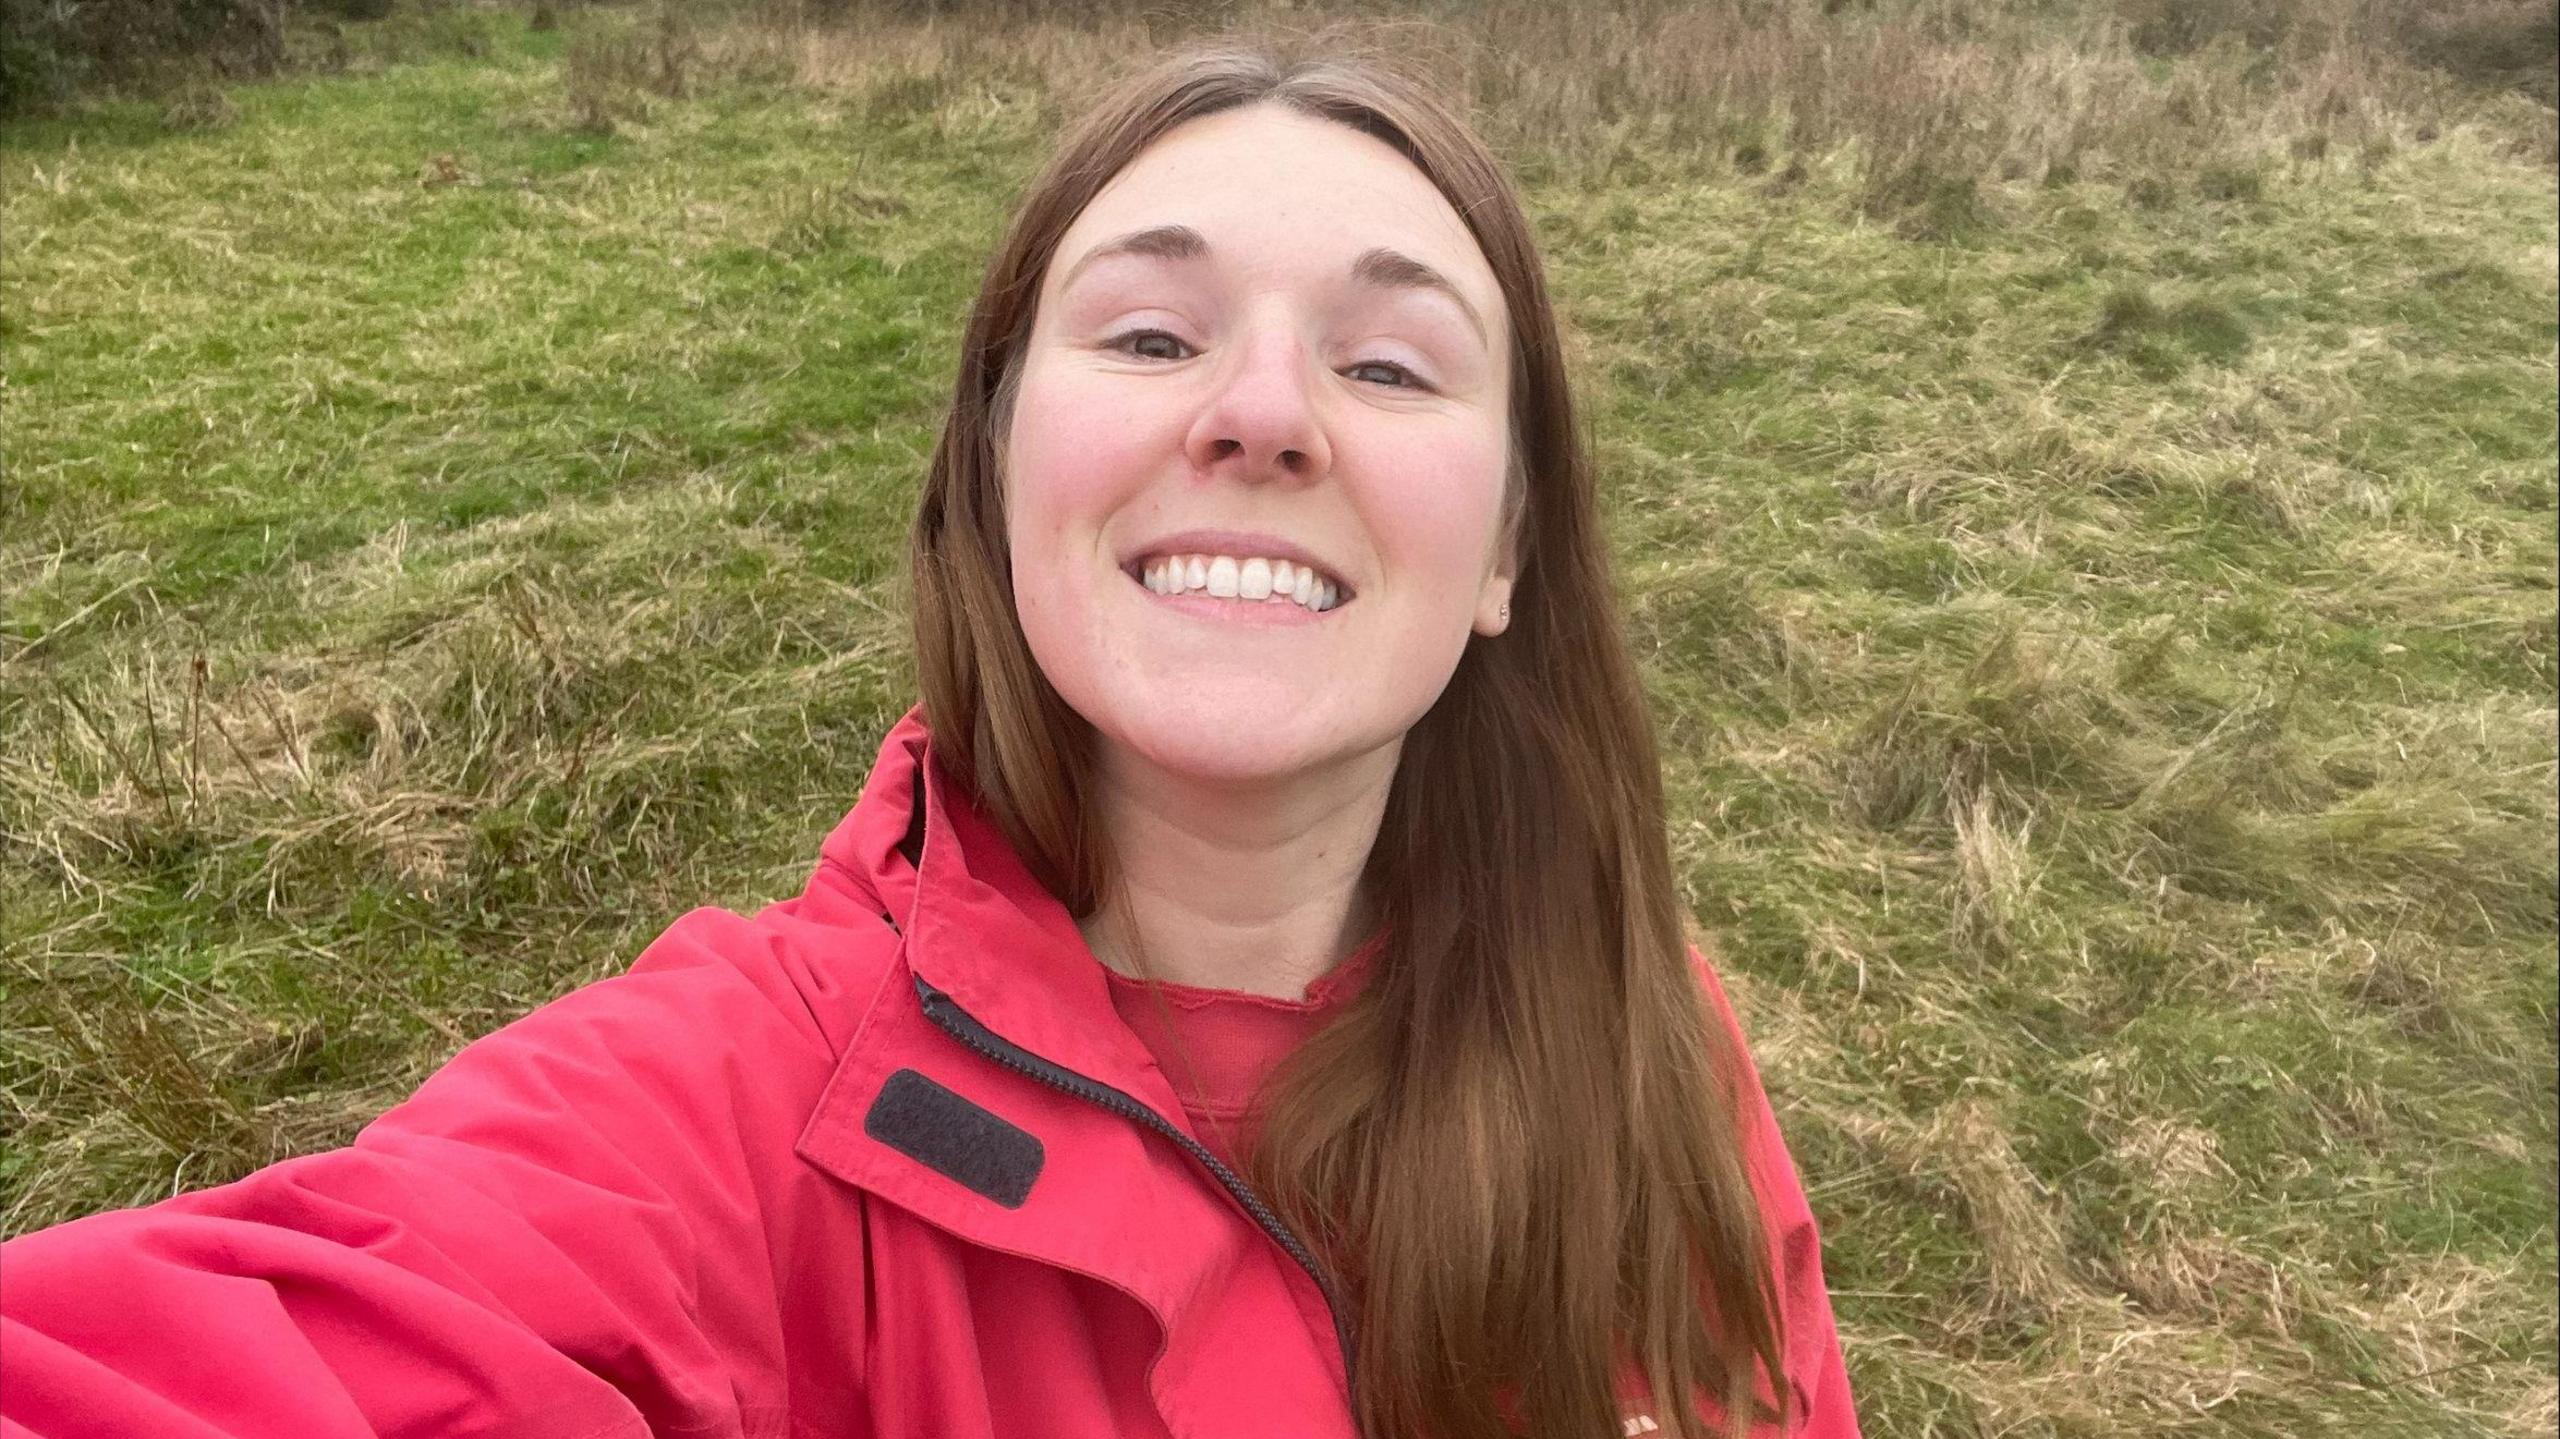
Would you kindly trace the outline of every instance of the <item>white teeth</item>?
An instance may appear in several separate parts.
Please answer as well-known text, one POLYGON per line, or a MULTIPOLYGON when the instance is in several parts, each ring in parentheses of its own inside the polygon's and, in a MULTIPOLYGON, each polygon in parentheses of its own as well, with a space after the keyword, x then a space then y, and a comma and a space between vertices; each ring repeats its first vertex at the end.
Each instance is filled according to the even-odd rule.
POLYGON ((1142 565, 1140 580, 1154 593, 1172 596, 1204 592, 1212 597, 1274 603, 1293 603, 1317 613, 1339 606, 1340 590, 1310 567, 1284 560, 1208 555, 1169 555, 1142 565))

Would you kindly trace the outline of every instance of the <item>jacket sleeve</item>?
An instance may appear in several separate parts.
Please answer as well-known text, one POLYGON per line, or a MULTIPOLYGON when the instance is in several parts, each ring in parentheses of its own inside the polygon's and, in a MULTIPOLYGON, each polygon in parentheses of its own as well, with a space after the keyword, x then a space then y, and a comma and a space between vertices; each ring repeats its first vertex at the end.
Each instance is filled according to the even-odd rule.
POLYGON ((150 1434, 185 1439, 219 1436, 515 1436, 582 1439, 660 1434, 709 1439, 780 1433, 786 1421, 780 1279, 792 1266, 769 1225, 779 1186, 799 1183, 792 1144, 831 1068, 827 1038, 802 995, 806 967, 773 926, 714 909, 681 918, 624 974, 581 988, 469 1046, 343 1149, 282 1162, 226 1186, 57 1225, 0 1248, 0 1432, 57 1439, 150 1434))
POLYGON ((1796 1404, 1786 1431, 1790 1439, 1861 1439, 1828 1290, 1823 1275, 1818 1227, 1762 1084, 1738 1018, 1710 962, 1692 945, 1691 958, 1710 1005, 1729 1036, 1737 1062, 1749 1162, 1771 1230, 1771 1247, 1786 1328, 1785 1361, 1796 1404))

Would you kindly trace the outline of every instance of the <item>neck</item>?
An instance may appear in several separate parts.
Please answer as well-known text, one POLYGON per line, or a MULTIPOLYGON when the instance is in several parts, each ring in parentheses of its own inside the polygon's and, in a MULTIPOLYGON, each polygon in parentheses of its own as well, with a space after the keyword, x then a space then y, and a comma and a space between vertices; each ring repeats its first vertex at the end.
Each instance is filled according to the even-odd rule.
POLYGON ((1121 884, 1079 925, 1098 959, 1118 972, 1193 986, 1296 999, 1368 937, 1376 915, 1358 880, 1376 839, 1400 747, 1394 744, 1319 769, 1256 785, 1205 783, 1175 775, 1106 744, 1100 771, 1102 816, 1121 884))

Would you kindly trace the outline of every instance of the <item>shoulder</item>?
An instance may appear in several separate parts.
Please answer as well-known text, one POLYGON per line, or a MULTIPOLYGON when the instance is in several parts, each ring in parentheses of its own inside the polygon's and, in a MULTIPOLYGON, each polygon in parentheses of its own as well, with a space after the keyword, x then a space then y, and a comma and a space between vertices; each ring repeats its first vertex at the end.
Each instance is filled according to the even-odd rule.
POLYGON ((1806 1427, 1789 1433, 1851 1437, 1859 1432, 1847 1396, 1838 1335, 1824 1275, 1821 1234, 1804 1185, 1755 1061, 1740 1017, 1715 962, 1712 941, 1690 944, 1690 965, 1727 1053, 1716 1057, 1727 1064, 1739 1113, 1747 1169, 1760 1200, 1779 1306, 1785 1317, 1786 1368, 1794 1391, 1793 1401, 1806 1427))
POLYGON ((378 1145, 396 1133, 478 1126, 487 1117, 571 1105, 591 1123, 612 1125, 623 1111, 689 1115, 714 1124, 743 1107, 811 1105, 897 969, 898 936, 882 919, 849 926, 811 918, 795 899, 749 914, 708 906, 684 914, 667 926, 624 971, 570 990, 464 1047, 357 1140, 378 1145))
POLYGON ((708 906, 682 915, 643 951, 624 974, 591 989, 626 981, 634 1003, 678 998, 779 1025, 801 1041, 838 1058, 847 1050, 898 965, 901 937, 885 917, 834 906, 818 907, 805 896, 767 906, 751 915, 708 906))
POLYGON ((1700 996, 1711 1031, 1710 1042, 1726 1051, 1716 1057, 1728 1065, 1728 1078, 1746 1102, 1759 1096, 1760 1080, 1744 1025, 1719 969, 1713 941, 1692 938, 1687 945, 1689 967, 1700 996))
POLYGON ((1701 994, 1710 1029, 1710 1055, 1726 1085, 1751 1173, 1774 1224, 1799 1224, 1808 1218, 1801 1184, 1761 1074, 1743 1018, 1719 969, 1713 943, 1692 940, 1688 949, 1689 965, 1701 994))

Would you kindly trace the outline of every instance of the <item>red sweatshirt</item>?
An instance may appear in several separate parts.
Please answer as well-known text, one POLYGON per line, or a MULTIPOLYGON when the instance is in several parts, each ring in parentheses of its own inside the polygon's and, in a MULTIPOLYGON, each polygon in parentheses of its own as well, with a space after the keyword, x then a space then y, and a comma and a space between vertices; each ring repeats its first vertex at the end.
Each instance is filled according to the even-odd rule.
POLYGON ((1232 1167, 1258 1120, 1261 1083, 1292 1052, 1362 991, 1371 963, 1386 939, 1382 931, 1305 989, 1300 999, 1288 999, 1160 981, 1160 999, 1144 982, 1113 972, 1105 973, 1115 1008, 1165 1075, 1195 1133, 1216 1156, 1232 1167))
MULTIPOLYGON (((804 893, 749 917, 703 909, 680 918, 624 975, 581 988, 468 1047, 344 1149, 285 1161, 233 1184, 59 1225, 0 1246, 0 1435, 82 1436, 509 1436, 513 1439, 923 1439, 927 1436, 1351 1436, 1348 1320, 1319 1264, 1211 1150, 1069 917, 932 761, 919 715, 891 730, 859 802, 829 838, 804 893)), ((1753 1171, 1763 1188, 1790 1336, 1785 1376, 1814 1439, 1856 1436, 1810 1213, 1755 1078, 1748 1088, 1753 1171)), ((1203 992, 1210 1012, 1285 1004, 1203 992)), ((1704 963, 1698 971, 1722 1023, 1732 1014, 1704 963)), ((1202 1043, 1237 1032, 1204 1019, 1202 1043)))

